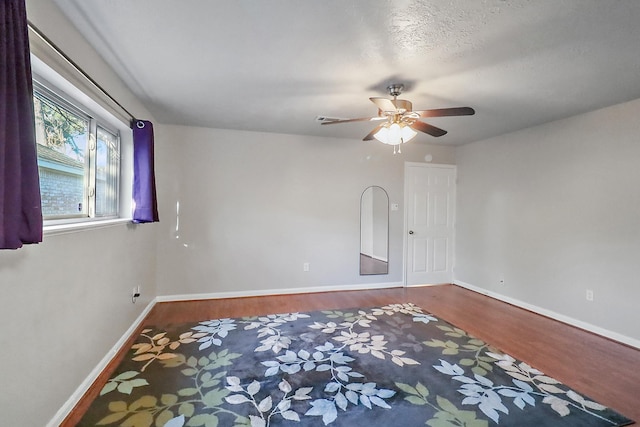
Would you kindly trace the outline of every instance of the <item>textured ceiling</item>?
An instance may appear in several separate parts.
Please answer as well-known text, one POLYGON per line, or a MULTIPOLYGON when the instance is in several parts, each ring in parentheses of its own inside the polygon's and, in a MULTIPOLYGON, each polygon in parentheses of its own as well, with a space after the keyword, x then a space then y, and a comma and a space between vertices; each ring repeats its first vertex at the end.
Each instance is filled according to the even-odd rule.
POLYGON ((477 110, 476 116, 433 118, 428 122, 450 131, 441 139, 420 134, 416 141, 452 145, 463 144, 611 105, 640 97, 640 0, 565 0, 408 0, 402 1, 350 0, 223 0, 113 0, 103 1, 55 0, 62 10, 161 123, 361 139, 374 127, 369 122, 319 126, 314 117, 363 117, 376 115, 376 108, 367 98, 386 95, 386 85, 403 82, 407 89, 402 97, 412 101, 415 109, 470 106, 477 110))

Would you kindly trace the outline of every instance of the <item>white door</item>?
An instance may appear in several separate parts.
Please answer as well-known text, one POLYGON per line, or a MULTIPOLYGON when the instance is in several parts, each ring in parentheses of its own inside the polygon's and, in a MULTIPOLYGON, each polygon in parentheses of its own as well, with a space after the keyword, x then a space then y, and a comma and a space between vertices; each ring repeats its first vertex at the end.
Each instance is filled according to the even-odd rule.
POLYGON ((416 163, 405 163, 406 255, 406 285, 451 283, 453 279, 455 193, 456 166, 446 165, 436 165, 416 163))

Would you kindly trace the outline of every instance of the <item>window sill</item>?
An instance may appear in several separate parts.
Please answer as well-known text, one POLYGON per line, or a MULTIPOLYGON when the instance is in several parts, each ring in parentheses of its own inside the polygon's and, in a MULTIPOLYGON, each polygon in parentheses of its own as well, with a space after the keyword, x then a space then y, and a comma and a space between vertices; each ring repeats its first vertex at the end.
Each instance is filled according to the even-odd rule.
POLYGON ((110 227, 133 222, 131 218, 117 218, 113 219, 86 221, 73 223, 50 225, 45 225, 43 228, 43 234, 46 236, 65 234, 78 232, 88 230, 110 227))

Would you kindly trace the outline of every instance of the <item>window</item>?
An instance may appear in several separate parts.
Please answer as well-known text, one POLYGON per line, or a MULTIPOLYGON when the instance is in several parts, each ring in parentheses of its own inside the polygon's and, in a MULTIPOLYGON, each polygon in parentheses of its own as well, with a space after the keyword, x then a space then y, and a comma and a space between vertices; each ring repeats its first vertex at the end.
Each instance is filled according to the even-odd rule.
POLYGON ((61 95, 34 80, 34 105, 38 161, 42 202, 42 210, 45 221, 63 222, 88 220, 102 218, 115 218, 119 216, 120 150, 120 136, 118 130, 113 130, 108 123, 97 118, 97 114, 93 113, 87 109, 78 107, 61 95))

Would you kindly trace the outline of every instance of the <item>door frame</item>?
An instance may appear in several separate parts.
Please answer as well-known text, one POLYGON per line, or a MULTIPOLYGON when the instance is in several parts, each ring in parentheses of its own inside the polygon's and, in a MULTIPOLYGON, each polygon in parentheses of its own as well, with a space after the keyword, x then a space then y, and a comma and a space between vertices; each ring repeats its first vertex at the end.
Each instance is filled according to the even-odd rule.
POLYGON ((409 167, 451 169, 454 173, 453 206, 452 205, 453 223, 453 237, 452 235, 453 246, 451 263, 452 275, 452 283, 455 266, 455 259, 456 249, 455 245, 456 231, 457 182, 457 169, 456 165, 450 164, 441 164, 404 161, 404 206, 403 241, 403 262, 402 279, 403 287, 409 287, 408 282, 407 266, 408 262, 408 203, 410 195, 408 189, 408 173, 409 167))

